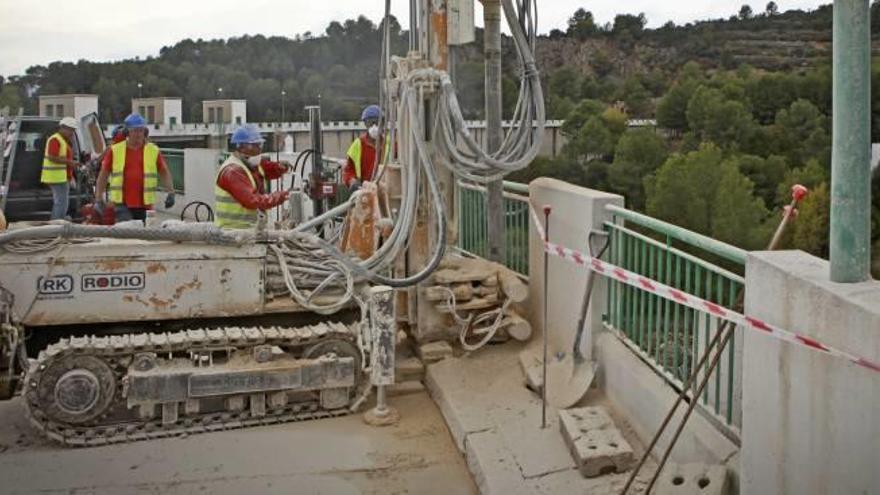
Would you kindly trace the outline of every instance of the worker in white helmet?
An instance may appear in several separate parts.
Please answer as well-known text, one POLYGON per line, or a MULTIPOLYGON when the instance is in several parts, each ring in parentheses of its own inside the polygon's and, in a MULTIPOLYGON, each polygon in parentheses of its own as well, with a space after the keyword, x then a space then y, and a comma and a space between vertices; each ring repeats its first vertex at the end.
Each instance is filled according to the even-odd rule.
POLYGON ((73 158, 73 139, 78 126, 76 119, 69 117, 65 117, 60 122, 58 131, 50 136, 46 143, 41 174, 41 182, 48 185, 51 189, 53 197, 53 203, 51 215, 52 220, 66 218, 69 206, 69 196, 70 188, 75 186, 75 180, 73 174, 74 170, 82 165, 73 158))

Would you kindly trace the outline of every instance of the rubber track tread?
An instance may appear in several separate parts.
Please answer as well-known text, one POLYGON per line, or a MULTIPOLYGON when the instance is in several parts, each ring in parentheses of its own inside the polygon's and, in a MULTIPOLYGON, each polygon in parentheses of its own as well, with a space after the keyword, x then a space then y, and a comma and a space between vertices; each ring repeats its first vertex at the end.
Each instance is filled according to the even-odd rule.
MULTIPOLYGON (((191 329, 174 332, 64 338, 43 350, 32 364, 25 378, 25 408, 29 421, 47 438, 68 446, 92 446, 169 437, 347 415, 351 412, 349 407, 330 410, 322 409, 318 400, 293 402, 282 408, 267 409, 264 417, 251 417, 250 411, 209 412, 192 415, 180 415, 176 424, 163 425, 161 416, 147 421, 137 419, 121 423, 86 425, 67 425, 52 420, 40 411, 36 391, 42 372, 51 361, 71 355, 88 355, 108 360, 127 360, 139 353, 152 352, 161 355, 228 347, 240 352, 258 345, 275 345, 285 348, 303 348, 328 340, 344 340, 356 345, 356 331, 340 323, 322 323, 315 325, 295 328, 283 327, 234 327, 203 329, 191 329)), ((124 407, 125 398, 119 389, 109 410, 124 407)), ((127 368, 111 365, 119 384, 123 384, 127 368)), ((352 401, 356 400, 367 381, 358 369, 360 375, 352 401)), ((136 414, 135 409, 129 409, 132 415, 136 414)))

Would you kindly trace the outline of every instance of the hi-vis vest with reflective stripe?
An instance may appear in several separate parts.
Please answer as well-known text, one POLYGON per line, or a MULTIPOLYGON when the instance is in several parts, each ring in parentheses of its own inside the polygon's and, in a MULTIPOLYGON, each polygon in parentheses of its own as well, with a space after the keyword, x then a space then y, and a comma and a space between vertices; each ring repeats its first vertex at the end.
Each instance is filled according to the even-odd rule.
MULTIPOLYGON (((214 212, 216 225, 223 228, 245 229, 255 227, 258 217, 257 210, 248 209, 243 206, 228 192, 218 185, 219 178, 227 167, 239 167, 244 171, 254 189, 257 189, 257 183, 250 168, 234 155, 230 155, 228 159, 222 164, 215 178, 215 201, 214 212)), ((265 176, 260 166, 256 168, 265 183, 265 176)))
POLYGON ((58 184, 67 182, 67 165, 56 163, 48 159, 48 152, 50 144, 53 139, 59 141, 59 157, 66 159, 69 145, 64 137, 59 133, 55 133, 47 140, 42 165, 41 178, 41 182, 47 184, 58 184))
MULTIPOLYGON (((362 173, 362 165, 361 161, 362 155, 362 140, 365 139, 361 136, 352 142, 347 152, 347 156, 351 159, 354 164, 355 170, 355 175, 358 179, 363 180, 362 173)), ((384 154, 385 155, 379 162, 379 166, 387 162, 390 151, 390 141, 385 139, 384 154)))
MULTIPOLYGON (((143 150, 143 205, 151 205, 155 203, 155 194, 158 184, 158 164, 159 149, 154 143, 145 143, 143 150)), ((112 145, 113 160, 109 183, 110 201, 117 204, 123 204, 123 183, 127 146, 125 141, 112 145)))

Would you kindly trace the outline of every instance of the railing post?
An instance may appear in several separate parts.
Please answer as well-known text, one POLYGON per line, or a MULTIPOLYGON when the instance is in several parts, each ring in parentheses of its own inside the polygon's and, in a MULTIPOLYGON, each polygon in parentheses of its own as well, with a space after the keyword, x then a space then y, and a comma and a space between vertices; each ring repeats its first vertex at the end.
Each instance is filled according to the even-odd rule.
POLYGON ((862 282, 870 279, 870 131, 871 127, 870 74, 871 53, 869 0, 835 0, 833 19, 833 137, 830 227, 830 277, 833 282, 846 283, 862 282))

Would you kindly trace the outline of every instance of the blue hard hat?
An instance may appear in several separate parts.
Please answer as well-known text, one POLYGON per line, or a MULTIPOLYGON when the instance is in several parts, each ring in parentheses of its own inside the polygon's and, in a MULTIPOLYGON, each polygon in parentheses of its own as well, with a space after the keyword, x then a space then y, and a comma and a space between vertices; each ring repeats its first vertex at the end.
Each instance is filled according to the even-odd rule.
POLYGON ((247 144, 261 144, 265 141, 256 127, 252 125, 245 125, 237 128, 232 134, 230 141, 230 143, 234 145, 247 144))
POLYGON ((380 107, 376 105, 370 105, 365 108, 362 113, 361 119, 362 121, 373 120, 380 120, 382 113, 380 107))
POLYGON ((144 118, 140 114, 136 113, 132 113, 125 118, 123 124, 126 129, 145 128, 146 126, 146 122, 144 118))

